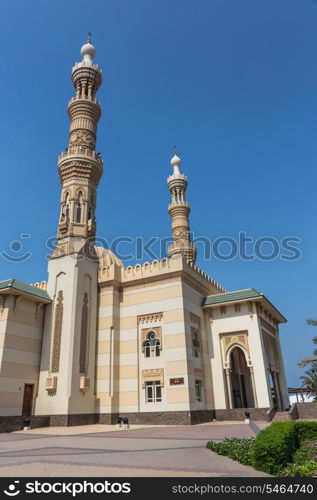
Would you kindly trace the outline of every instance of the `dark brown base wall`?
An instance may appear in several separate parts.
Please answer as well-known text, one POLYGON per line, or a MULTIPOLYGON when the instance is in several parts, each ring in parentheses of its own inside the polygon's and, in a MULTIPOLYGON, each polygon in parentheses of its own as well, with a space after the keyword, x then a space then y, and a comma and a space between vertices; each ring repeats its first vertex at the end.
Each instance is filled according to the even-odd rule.
POLYGON ((90 425, 94 424, 99 423, 97 414, 69 414, 67 415, 51 415, 50 420, 50 426, 65 427, 69 426, 86 425, 90 425))
MULTIPOLYGON (((128 418, 129 424, 152 425, 191 425, 213 421, 214 418, 218 421, 241 421, 245 419, 245 412, 250 413, 250 419, 254 421, 269 421, 269 408, 245 408, 243 409, 231 409, 188 411, 153 412, 98 414, 76 414, 62 415, 40 416, 32 416, 30 425, 33 428, 52 426, 61 427, 82 425, 101 424, 111 425, 116 424, 119 416, 128 418)), ((24 417, 16 416, 0 417, 0 432, 11 432, 23 429, 24 417)), ((317 405, 310 403, 297 404, 298 418, 317 418, 317 405)))
POLYGON ((246 417, 245 413, 250 413, 250 419, 254 421, 269 421, 269 408, 236 408, 234 409, 223 409, 215 410, 215 417, 217 421, 227 420, 229 421, 240 420, 244 420, 246 417))
MULTIPOLYGON (((19 416, 0 416, 0 432, 12 432, 22 430, 24 426, 25 417, 19 416)), ((30 424, 31 428, 35 428, 48 427, 50 424, 50 416, 31 416, 30 419, 30 424)))
POLYGON ((201 411, 192 411, 148 412, 111 414, 100 414, 99 423, 102 424, 115 424, 118 417, 127 417, 129 421, 129 424, 150 425, 189 425, 212 421, 214 417, 214 410, 203 410, 201 411))

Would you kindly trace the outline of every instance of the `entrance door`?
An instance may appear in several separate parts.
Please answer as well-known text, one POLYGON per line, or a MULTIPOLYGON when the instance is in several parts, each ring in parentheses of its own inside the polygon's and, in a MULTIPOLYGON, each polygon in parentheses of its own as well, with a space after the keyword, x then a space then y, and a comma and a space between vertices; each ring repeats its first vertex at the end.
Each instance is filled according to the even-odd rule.
POLYGON ((35 384, 25 384, 24 389, 23 403, 22 410, 22 415, 23 417, 27 417, 31 416, 32 412, 33 399, 34 385, 35 384))

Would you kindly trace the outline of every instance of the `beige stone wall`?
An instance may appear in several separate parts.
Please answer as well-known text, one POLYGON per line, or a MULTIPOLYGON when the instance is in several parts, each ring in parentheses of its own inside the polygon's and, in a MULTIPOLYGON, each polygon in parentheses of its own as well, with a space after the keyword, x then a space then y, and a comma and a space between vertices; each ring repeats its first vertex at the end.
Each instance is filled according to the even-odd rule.
POLYGON ((212 385, 204 316, 201 304, 208 287, 210 294, 216 285, 188 265, 186 275, 183 262, 173 263, 167 262, 168 269, 150 264, 128 269, 117 269, 113 266, 103 270, 102 277, 99 275, 100 286, 98 316, 96 374, 96 383, 97 411, 103 413, 117 412, 122 413, 129 412, 174 411, 209 409, 213 407, 212 385), (162 402, 147 403, 145 397, 144 378, 156 380, 158 371, 162 372, 159 378, 163 381, 162 402), (146 358, 142 347, 146 334, 153 330, 161 342, 160 356, 146 358), (201 355, 199 359, 193 359, 192 350, 191 329, 193 325, 198 326, 201 339, 201 355), (202 402, 197 402, 195 396, 195 383, 197 379, 201 380, 203 391, 202 402), (172 385, 175 378, 183 380, 181 385, 172 385), (153 272, 152 279, 143 279, 153 272), (136 280, 138 275, 142 280, 136 280), (199 321, 199 327, 194 321, 199 321), (119 277, 122 282, 116 281, 119 277))
POLYGON ((37 393, 43 326, 44 322, 45 306, 40 303, 15 295, 6 295, 5 300, 4 307, 0 309, 0 415, 4 416, 17 415, 22 415, 22 408, 24 388, 24 384, 34 384, 34 399, 37 393))
POLYGON ((97 411, 103 412, 117 412, 162 411, 188 408, 188 391, 186 363, 186 343, 184 335, 184 321, 181 280, 176 277, 145 283, 141 285, 123 286, 115 291, 113 287, 101 286, 99 297, 99 314, 97 340, 96 386, 97 400, 97 411), (152 369, 163 369, 164 377, 163 402, 153 404, 145 403, 145 391, 142 385, 142 373, 152 369), (152 330, 158 333, 162 347, 160 356, 146 359, 142 347, 145 332, 152 330), (182 388, 169 388, 169 377, 181 375, 187 380, 182 388), (176 391, 175 401, 171 401, 169 391, 176 391), (179 363, 178 368, 175 361, 179 363))

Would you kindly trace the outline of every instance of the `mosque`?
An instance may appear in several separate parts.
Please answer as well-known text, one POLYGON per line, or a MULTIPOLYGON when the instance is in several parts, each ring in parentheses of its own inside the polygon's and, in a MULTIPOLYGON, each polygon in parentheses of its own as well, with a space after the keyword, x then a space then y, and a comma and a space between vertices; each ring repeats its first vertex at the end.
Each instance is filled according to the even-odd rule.
POLYGON ((171 219, 173 241, 168 250, 168 258, 126 267, 114 253, 95 244, 97 189, 103 170, 102 157, 95 151, 97 124, 102 112, 96 94, 102 82, 102 70, 94 63, 95 49, 89 37, 81 49, 82 60, 72 68, 72 77, 75 93, 67 105, 70 121, 69 146, 58 156, 58 170, 61 186, 56 245, 49 259, 47 282, 29 284, 13 279, 0 281, 0 430, 16 429, 24 417, 31 417, 32 426, 61 426, 96 423, 115 424, 118 417, 127 417, 130 423, 149 424, 189 424, 217 420, 240 420, 248 413, 252 419, 265 420, 272 411, 289 409, 289 402, 279 336, 279 324, 287 321, 265 296, 254 288, 229 292, 196 266, 196 247, 191 240, 189 221, 190 204, 186 201, 187 178, 180 170, 182 159, 175 153, 171 161, 172 172, 167 181, 172 200, 168 208, 171 219))

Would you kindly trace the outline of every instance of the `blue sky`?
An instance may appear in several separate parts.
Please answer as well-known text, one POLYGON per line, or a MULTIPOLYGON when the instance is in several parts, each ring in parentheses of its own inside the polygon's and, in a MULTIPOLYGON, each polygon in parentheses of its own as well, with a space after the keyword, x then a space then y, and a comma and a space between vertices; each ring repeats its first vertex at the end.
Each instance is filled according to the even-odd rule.
POLYGON ((16 257, 30 251, 33 256, 21 263, 9 262, 0 256, 0 279, 12 277, 30 282, 46 279, 46 239, 56 234, 60 189, 56 167, 58 154, 67 146, 68 122, 66 111, 67 102, 74 92, 70 80, 71 66, 80 58, 79 49, 90 29, 97 52, 96 62, 103 68, 104 83, 98 95, 104 109, 98 132, 98 147, 104 158, 104 175, 99 187, 97 218, 99 235, 110 241, 119 236, 165 237, 170 235, 170 222, 167 207, 170 199, 165 180, 171 172, 170 159, 174 143, 182 154, 182 169, 189 177, 188 199, 192 206, 191 227, 196 236, 237 238, 240 230, 254 239, 268 235, 279 240, 288 236, 300 237, 301 258, 293 262, 278 258, 272 261, 232 259, 228 261, 198 259, 197 264, 229 290, 254 287, 263 292, 289 320, 280 328, 289 386, 298 385, 301 372, 296 366, 296 361, 312 352, 311 337, 317 332, 305 323, 306 318, 316 317, 316 254, 315 203, 317 148, 317 2, 313 0, 136 0, 45 1, 1 0, 1 69, 0 88, 2 103, 0 126, 1 145, 1 222, 0 251, 16 257), (14 252, 10 246, 12 240, 24 243, 21 252, 14 252), (31 234, 30 239, 21 239, 21 234, 31 234))

